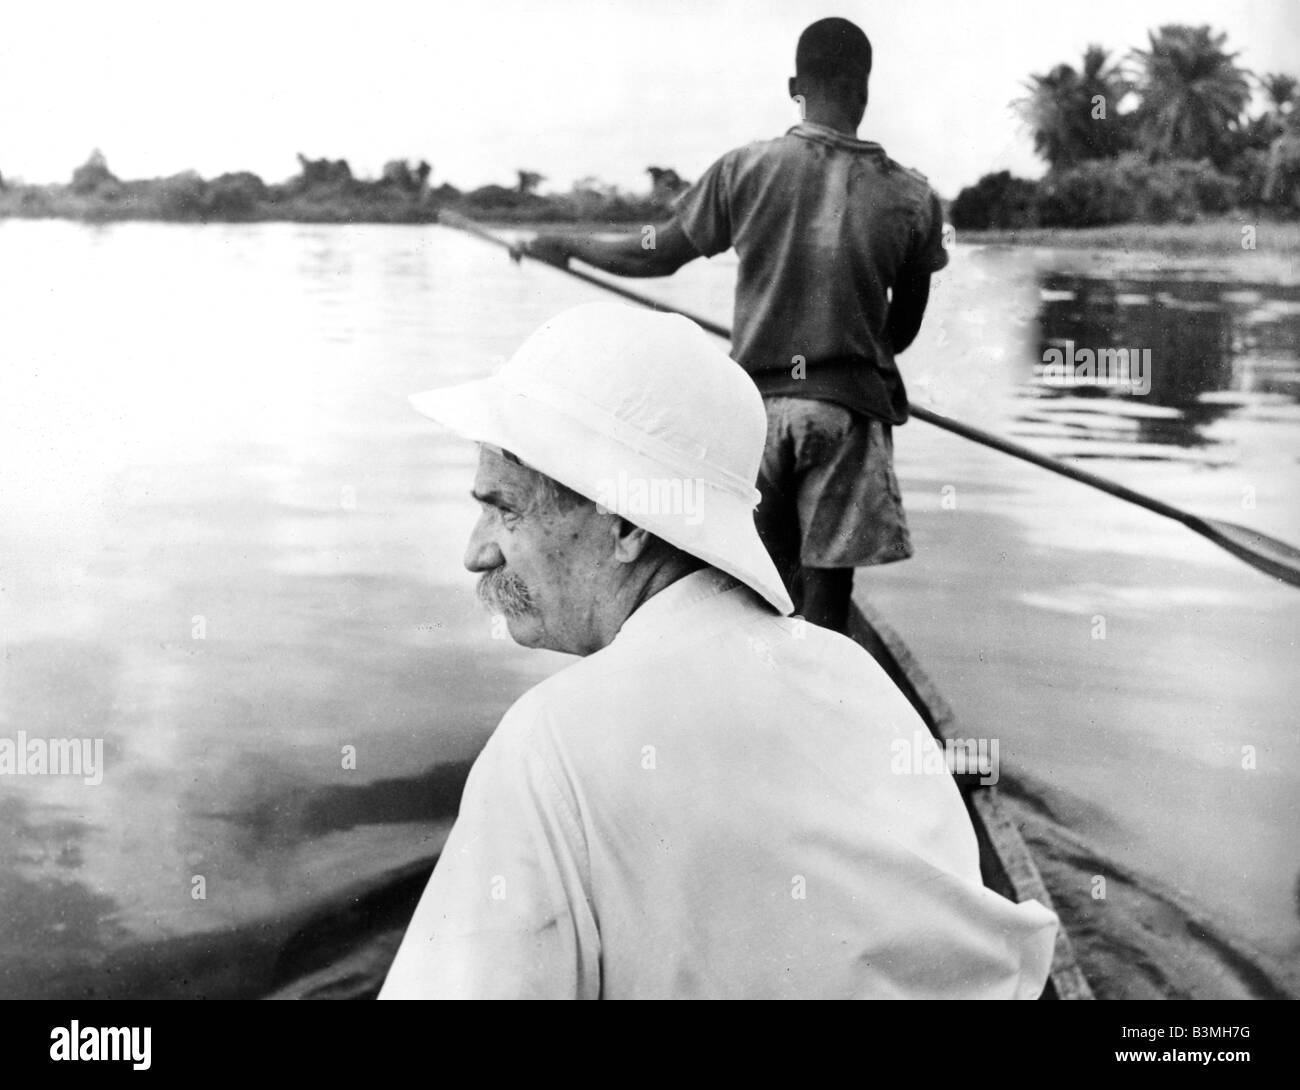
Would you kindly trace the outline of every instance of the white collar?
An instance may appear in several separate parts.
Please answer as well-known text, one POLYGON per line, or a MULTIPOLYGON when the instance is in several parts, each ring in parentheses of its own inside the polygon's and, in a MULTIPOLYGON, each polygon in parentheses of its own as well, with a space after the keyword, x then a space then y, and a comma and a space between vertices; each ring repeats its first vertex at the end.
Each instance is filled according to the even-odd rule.
POLYGON ((738 589, 748 589, 734 577, 715 568, 706 567, 689 573, 663 589, 646 601, 625 620, 614 642, 623 643, 629 637, 636 639, 654 636, 670 628, 680 631, 680 616, 705 602, 738 589))

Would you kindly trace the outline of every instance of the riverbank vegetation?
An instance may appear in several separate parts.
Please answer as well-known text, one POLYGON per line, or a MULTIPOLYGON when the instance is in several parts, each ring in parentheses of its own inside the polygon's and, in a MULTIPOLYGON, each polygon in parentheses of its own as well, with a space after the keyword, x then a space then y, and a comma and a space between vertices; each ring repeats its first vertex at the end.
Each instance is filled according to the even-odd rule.
POLYGON ((1279 218, 1300 218, 1300 80, 1278 72, 1257 76, 1241 67, 1226 45, 1226 36, 1206 26, 1169 25, 1150 32, 1149 47, 1116 60, 1101 45, 1088 46, 1079 69, 1065 63, 1028 79, 1025 96, 1015 104, 1049 170, 1040 180, 1018 178, 1005 171, 989 174, 960 192, 949 208, 957 229, 1019 231, 1036 228, 1088 228, 1119 224, 1186 224, 1236 211, 1279 218))
MULTIPOLYGON (((1064 63, 1027 79, 1025 96, 1014 103, 1048 169, 1041 179, 1019 178, 1005 171, 985 175, 947 204, 948 219, 961 231, 992 232, 1019 241, 1053 232, 1061 239, 1075 230, 1131 225, 1187 225, 1194 246, 1201 222, 1233 223, 1300 220, 1300 79, 1283 73, 1256 75, 1239 66, 1223 35, 1206 26, 1169 25, 1150 32, 1149 47, 1117 59, 1097 44, 1086 49, 1080 69, 1064 63)), ((63 184, 30 185, 0 176, 0 217, 67 218, 97 222, 132 219, 196 222, 292 221, 354 223, 432 223, 443 208, 498 225, 633 225, 664 219, 689 183, 670 168, 647 166, 648 185, 643 192, 629 193, 588 176, 566 191, 542 193, 543 175, 521 168, 512 185, 488 185, 465 191, 435 178, 430 163, 392 160, 376 179, 356 177, 347 161, 299 157, 300 171, 284 182, 270 184, 246 170, 206 179, 192 171, 160 179, 120 180, 97 150, 63 184)))
POLYGON ((444 206, 471 217, 503 223, 641 223, 662 218, 687 183, 671 168, 648 167, 648 191, 633 195, 589 177, 578 181, 566 193, 538 194, 543 175, 520 169, 514 186, 488 185, 464 192, 449 183, 432 185, 432 167, 426 162, 390 161, 376 180, 355 177, 347 160, 311 159, 299 153, 300 171, 283 183, 268 184, 254 173, 243 171, 206 179, 192 171, 159 179, 121 180, 112 171, 104 154, 96 149, 66 184, 32 185, 0 179, 0 217, 65 218, 97 222, 124 220, 211 222, 290 221, 340 223, 433 223, 444 206))

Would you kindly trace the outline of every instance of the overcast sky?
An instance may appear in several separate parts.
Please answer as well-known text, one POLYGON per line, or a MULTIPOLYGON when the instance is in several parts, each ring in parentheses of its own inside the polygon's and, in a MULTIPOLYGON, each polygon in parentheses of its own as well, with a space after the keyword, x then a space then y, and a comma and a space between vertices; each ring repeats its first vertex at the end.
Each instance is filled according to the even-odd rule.
POLYGON ((375 174, 391 157, 427 158, 435 178, 466 188, 490 182, 512 184, 518 167, 542 172, 552 190, 589 174, 628 188, 644 189, 646 165, 671 166, 692 179, 729 147, 782 132, 796 117, 784 90, 798 33, 811 21, 831 14, 851 18, 864 28, 876 48, 871 101, 861 135, 881 142, 895 158, 924 172, 947 197, 992 169, 1040 174, 1027 134, 1008 108, 1028 74, 1078 59, 1093 40, 1120 52, 1145 44, 1146 29, 1171 22, 1208 23, 1227 32, 1242 64, 1257 71, 1300 70, 1300 3, 1295 0, 1095 0, 1074 5, 1020 0, 907 0, 889 5, 808 0, 591 0, 319 3, 129 0, 65 3, 4 0, 0 33, 0 173, 33 181, 62 181, 97 146, 120 177, 156 177, 192 168, 207 176, 243 168, 280 181, 296 171, 295 153, 348 159, 358 174, 375 174))

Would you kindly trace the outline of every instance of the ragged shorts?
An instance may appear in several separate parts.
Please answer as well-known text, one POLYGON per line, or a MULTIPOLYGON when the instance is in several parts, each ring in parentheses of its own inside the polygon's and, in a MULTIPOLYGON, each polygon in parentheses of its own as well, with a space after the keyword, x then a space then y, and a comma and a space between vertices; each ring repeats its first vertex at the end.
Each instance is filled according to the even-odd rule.
POLYGON ((892 461, 892 426, 849 410, 833 402, 791 397, 765 398, 768 432, 758 483, 762 498, 756 518, 760 534, 787 584, 798 568, 847 568, 882 564, 907 558, 913 551, 892 461))

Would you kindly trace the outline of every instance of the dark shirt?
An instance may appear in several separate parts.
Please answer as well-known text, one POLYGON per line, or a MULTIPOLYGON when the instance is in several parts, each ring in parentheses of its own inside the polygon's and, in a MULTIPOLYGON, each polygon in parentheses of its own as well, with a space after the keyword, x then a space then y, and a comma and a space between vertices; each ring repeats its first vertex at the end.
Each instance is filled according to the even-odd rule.
POLYGON ((676 213, 686 235, 699 252, 708 257, 735 246, 740 262, 736 291, 732 356, 749 372, 764 396, 794 396, 832 401, 892 424, 907 419, 907 396, 885 333, 889 302, 887 291, 905 276, 933 273, 949 262, 942 240, 942 213, 938 198, 923 176, 892 161, 879 144, 854 138, 824 126, 804 121, 776 140, 753 143, 726 153, 680 200, 676 213))

